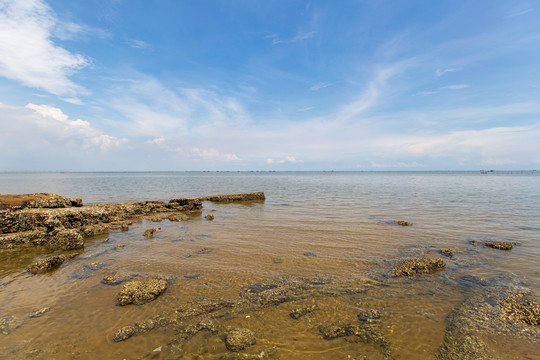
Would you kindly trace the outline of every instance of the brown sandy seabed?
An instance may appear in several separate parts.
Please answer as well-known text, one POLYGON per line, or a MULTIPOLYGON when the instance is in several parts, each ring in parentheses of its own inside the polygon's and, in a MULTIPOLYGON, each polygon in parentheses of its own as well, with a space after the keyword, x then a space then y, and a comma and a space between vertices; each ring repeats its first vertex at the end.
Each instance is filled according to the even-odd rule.
MULTIPOLYGON (((247 202, 227 205, 209 204, 208 209, 181 222, 143 220, 133 224, 127 232, 115 231, 86 240, 84 254, 61 265, 58 270, 43 275, 31 275, 23 271, 33 258, 50 252, 39 248, 1 250, 0 318, 13 316, 23 323, 8 334, 0 334, 0 355, 6 358, 67 359, 157 359, 174 358, 197 359, 242 358, 297 359, 433 359, 444 341, 449 315, 476 291, 476 287, 464 288, 465 281, 458 280, 472 276, 480 280, 490 273, 490 263, 504 257, 506 252, 471 245, 465 240, 455 247, 457 255, 445 259, 448 267, 442 272, 409 278, 391 277, 391 268, 402 258, 440 256, 440 249, 429 244, 433 238, 411 228, 370 220, 344 228, 327 229, 315 219, 303 218, 276 222, 264 212, 264 204, 247 202), (314 281, 322 278, 328 282, 300 293, 305 295, 274 305, 223 308, 209 314, 219 325, 218 334, 202 330, 181 344, 182 352, 171 352, 170 348, 182 326, 197 323, 201 316, 136 335, 122 342, 114 342, 111 337, 119 328, 144 321, 160 313, 175 317, 176 311, 205 301, 244 300, 242 293, 251 284, 272 284, 281 279, 296 281, 314 281), (116 271, 138 274, 161 275, 169 279, 168 289, 156 300, 143 305, 117 306, 115 299, 122 285, 111 286, 100 283, 103 276, 116 271), (380 342, 363 342, 353 335, 324 340, 320 328, 333 325, 354 326, 362 323, 357 316, 365 309, 378 309, 382 317, 374 325, 386 341, 383 347, 380 342), (257 343, 237 354, 227 350, 223 339, 229 328, 249 328, 256 333, 257 343), (315 304, 319 309, 296 320, 289 316, 290 311, 315 304), (28 318, 28 314, 43 307, 51 310, 39 318, 28 318), (144 230, 157 226, 163 228, 148 239, 141 236, 144 230), (208 212, 216 216, 213 222, 203 218, 208 212), (402 238, 399 246, 391 239, 402 238)), ((490 358, 540 359, 538 327, 518 326, 523 335, 489 329, 489 319, 470 332, 490 349, 484 354, 490 358)), ((525 285, 520 278, 512 277, 508 282, 520 289, 525 285)))

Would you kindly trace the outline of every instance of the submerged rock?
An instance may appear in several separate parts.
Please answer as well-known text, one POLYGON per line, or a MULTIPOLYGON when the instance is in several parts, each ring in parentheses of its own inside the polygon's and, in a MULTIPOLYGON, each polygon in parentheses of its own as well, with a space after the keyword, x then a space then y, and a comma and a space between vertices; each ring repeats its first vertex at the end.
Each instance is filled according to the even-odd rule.
POLYGON ((317 254, 314 252, 306 252, 305 251, 304 256, 309 257, 317 257, 317 254))
POLYGON ((447 266, 443 259, 439 258, 419 258, 417 259, 408 259, 401 262, 394 268, 392 272, 394 276, 411 276, 423 274, 428 273, 433 273, 442 270, 447 266))
POLYGON ((118 342, 126 340, 133 336, 136 332, 135 328, 131 326, 125 326, 118 330, 117 330, 113 336, 113 341, 118 342))
POLYGON ((118 305, 124 306, 130 304, 141 305, 153 301, 165 291, 167 287, 167 281, 160 278, 152 278, 144 280, 136 280, 130 281, 124 284, 117 298, 118 305))
POLYGON ((210 221, 214 220, 214 215, 210 214, 207 214, 204 218, 210 221))
POLYGON ((153 227, 155 228, 148 229, 143 232, 143 236, 149 238, 153 237, 153 235, 156 231, 160 231, 162 229, 159 227, 153 227))
POLYGON ((10 333, 19 327, 24 323, 24 320, 20 319, 19 319, 15 316, 5 316, 7 317, 0 318, 0 334, 2 334, 6 335, 10 333))
POLYGON ((501 250, 512 250, 512 249, 515 244, 514 242, 504 241, 497 242, 491 241, 483 243, 487 247, 488 247, 501 250))
POLYGON ((396 224, 402 226, 412 226, 413 224, 414 223, 410 222, 399 220, 395 220, 391 222, 394 224, 396 224))
POLYGON ((116 273, 110 274, 103 276, 102 281, 100 281, 104 284, 109 285, 117 285, 127 281, 134 277, 130 274, 121 273, 117 272, 116 273))
POLYGON ((447 249, 441 250, 441 254, 442 253, 447 256, 449 257, 453 257, 455 255, 456 251, 453 249, 449 248, 447 249))
POLYGON ((289 314, 290 317, 296 320, 302 317, 319 309, 317 305, 313 304, 302 308, 299 308, 294 310, 290 313, 289 314))
POLYGON ((40 317, 50 311, 50 308, 48 307, 44 307, 42 308, 37 310, 33 312, 28 316, 31 318, 35 318, 40 317))
POLYGON ((381 313, 379 310, 373 309, 363 310, 358 316, 359 321, 370 322, 374 322, 378 321, 381 317, 381 313))
POLYGON ((56 254, 58 255, 53 255, 36 261, 30 265, 27 269, 27 271, 33 274, 45 273, 53 270, 57 268, 67 259, 72 258, 79 254, 73 254, 69 255, 63 254, 56 254))
POLYGON ((509 296, 502 301, 499 305, 505 316, 513 320, 518 321, 530 326, 540 327, 540 305, 530 298, 530 292, 520 292, 509 296))
POLYGON ((231 331, 227 335, 225 342, 227 349, 235 352, 243 350, 256 343, 256 338, 254 332, 248 329, 244 328, 239 328, 231 331))

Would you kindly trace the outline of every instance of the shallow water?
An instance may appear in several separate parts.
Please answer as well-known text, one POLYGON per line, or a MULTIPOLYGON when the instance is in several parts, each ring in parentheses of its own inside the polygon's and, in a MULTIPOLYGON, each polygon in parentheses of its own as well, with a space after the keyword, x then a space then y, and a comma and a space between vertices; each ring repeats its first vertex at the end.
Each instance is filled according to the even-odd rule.
MULTIPOLYGON (((63 264, 58 270, 46 275, 31 275, 23 271, 34 257, 45 254, 44 249, 0 250, 0 318, 13 315, 23 323, 8 334, 0 334, 0 356, 11 358, 110 359, 166 358, 167 345, 175 335, 175 327, 164 327, 115 344, 111 338, 117 329, 146 319, 157 313, 174 310, 193 301, 237 299, 244 286, 285 276, 293 278, 330 277, 334 287, 361 290, 327 296, 316 296, 247 311, 219 313, 218 321, 222 327, 247 327, 256 333, 258 343, 244 352, 256 355, 275 347, 274 359, 310 359, 385 358, 379 345, 358 343, 344 338, 323 340, 318 326, 358 324, 357 315, 363 309, 378 309, 383 313, 378 327, 390 344, 391 357, 402 359, 432 359, 444 339, 447 317, 468 295, 459 279, 471 274, 485 279, 511 278, 540 297, 540 221, 540 177, 535 172, 517 173, 322 173, 8 173, 0 174, 0 193, 48 192, 83 198, 84 204, 144 200, 167 200, 172 198, 264 190, 266 202, 224 204, 204 203, 203 214, 194 214, 188 221, 152 223, 146 220, 134 223, 127 232, 115 232, 89 240, 82 255, 63 264), (161 274, 171 279, 167 291, 155 301, 141 306, 116 306, 115 297, 121 287, 101 284, 103 275, 117 270, 141 274, 161 274), (388 272, 398 259, 422 255, 440 256, 439 250, 452 247, 457 253, 453 259, 445 258, 448 267, 441 273, 413 278, 392 278, 388 272), (510 240, 519 242, 511 252, 470 245, 470 240, 510 240), (295 321, 288 316, 292 310, 315 302, 320 309, 295 321), (157 226, 163 227, 151 240, 141 236, 143 230, 157 226), (28 318, 29 313, 45 306, 52 310, 38 318, 28 318), (391 220, 405 220, 415 224, 410 227, 392 225, 391 220), (216 220, 208 221, 202 217, 211 212, 216 220), (201 274, 195 278, 185 278, 190 274, 201 274)), ((514 358, 540 359, 539 343, 504 335, 484 339, 501 359, 514 358)), ((184 345, 184 359, 216 359, 227 353, 223 338, 202 331, 184 345)))

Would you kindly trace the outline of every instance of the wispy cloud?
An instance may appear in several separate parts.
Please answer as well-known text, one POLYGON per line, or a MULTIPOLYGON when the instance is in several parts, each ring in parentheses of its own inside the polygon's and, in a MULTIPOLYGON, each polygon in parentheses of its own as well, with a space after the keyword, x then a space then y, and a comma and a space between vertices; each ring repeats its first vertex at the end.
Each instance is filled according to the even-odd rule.
POLYGON ((153 48, 150 44, 146 42, 141 40, 134 39, 127 42, 127 44, 131 47, 136 49, 149 50, 153 50, 153 48))
POLYGON ((447 68, 442 70, 438 69, 436 72, 436 77, 440 77, 447 73, 452 72, 460 71, 462 69, 458 68, 447 68))
POLYGON ((314 85, 309 88, 310 91, 317 91, 324 88, 331 86, 333 84, 322 82, 320 82, 314 85))
POLYGON ((79 94, 84 93, 84 89, 68 78, 72 73, 89 65, 90 61, 86 56, 72 53, 54 43, 51 38, 53 30, 58 23, 56 16, 47 4, 39 0, 18 1, 14 0, 6 0, 0 8, 0 75, 9 79, 17 81, 28 87, 41 89, 53 94, 74 98, 79 94))
POLYGON ((272 38, 272 45, 275 45, 285 43, 293 43, 309 39, 314 37, 316 33, 315 31, 311 31, 311 32, 304 33, 300 33, 293 37, 294 38, 287 39, 283 39, 279 38, 277 34, 272 34, 272 36, 270 37, 265 37, 268 38, 272 38))
POLYGON ((451 85, 442 87, 440 88, 443 89, 458 90, 468 88, 471 86, 467 84, 453 84, 455 85, 451 85))

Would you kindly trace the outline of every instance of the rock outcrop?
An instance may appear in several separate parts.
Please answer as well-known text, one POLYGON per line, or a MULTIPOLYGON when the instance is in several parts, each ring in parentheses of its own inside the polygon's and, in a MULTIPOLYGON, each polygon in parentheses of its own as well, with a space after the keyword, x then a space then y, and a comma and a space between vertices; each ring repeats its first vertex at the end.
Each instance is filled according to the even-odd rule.
POLYGON ((38 246, 44 246, 54 249, 78 249, 84 247, 84 238, 105 233, 112 229, 129 230, 127 226, 132 220, 144 217, 160 219, 167 218, 171 221, 181 221, 187 219, 187 212, 198 211, 202 210, 202 201, 230 202, 239 201, 261 201, 265 199, 264 192, 222 195, 172 199, 167 202, 161 201, 146 201, 104 204, 83 206, 81 199, 75 198, 68 198, 53 194, 0 195, 0 248, 8 248, 38 246))

